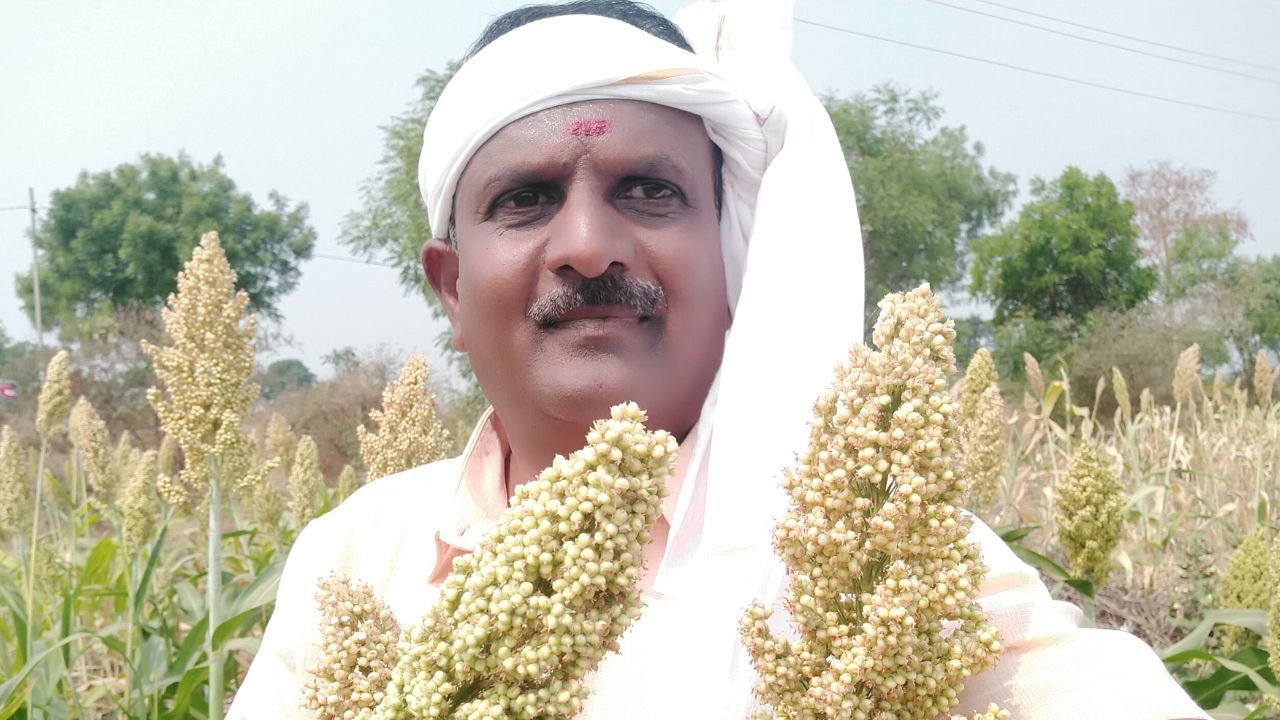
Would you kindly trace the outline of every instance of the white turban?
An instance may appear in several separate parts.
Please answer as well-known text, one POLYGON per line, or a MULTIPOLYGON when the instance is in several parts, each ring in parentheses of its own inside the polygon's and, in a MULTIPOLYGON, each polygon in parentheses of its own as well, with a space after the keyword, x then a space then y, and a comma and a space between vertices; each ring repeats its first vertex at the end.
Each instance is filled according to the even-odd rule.
MULTIPOLYGON (((598 16, 568 15, 535 21, 501 36, 464 63, 442 93, 426 127, 418 177, 435 234, 447 233, 457 181, 473 154, 502 127, 519 118, 555 106, 594 99, 629 99, 669 106, 700 116, 725 159, 721 239, 730 308, 734 316, 720 370, 702 410, 695 448, 681 448, 688 479, 705 469, 705 513, 694 559, 662 563, 668 586, 704 586, 708 592, 725 592, 699 559, 742 557, 759 578, 748 591, 771 603, 783 578, 770 548, 772 522, 786 507, 778 480, 807 441, 813 402, 831 380, 833 367, 862 336, 864 282, 862 249, 855 201, 846 163, 827 113, 791 62, 792 4, 785 1, 749 0, 705 2, 688 7, 677 19, 697 53, 690 53, 623 22, 598 16)), ((668 546, 681 542, 681 524, 693 500, 694 482, 685 482, 678 500, 668 546)), ((733 661, 736 673, 745 661, 740 652, 733 661)))

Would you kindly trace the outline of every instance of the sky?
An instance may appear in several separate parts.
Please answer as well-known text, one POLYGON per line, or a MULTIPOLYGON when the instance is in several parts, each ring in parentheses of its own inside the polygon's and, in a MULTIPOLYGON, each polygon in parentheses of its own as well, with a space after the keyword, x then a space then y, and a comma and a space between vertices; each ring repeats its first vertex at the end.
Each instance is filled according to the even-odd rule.
MULTIPOLYGON (((412 100, 414 77, 460 56, 487 22, 520 2, 273 0, 124 0, 91 2, 3 0, 0 14, 0 208, 26 204, 29 186, 42 208, 53 190, 73 185, 82 170, 103 171, 147 153, 186 153, 202 164, 221 153, 229 177, 262 204, 272 189, 309 205, 318 255, 350 256, 338 240, 341 218, 359 207, 359 185, 375 171, 385 124, 412 100)), ((1217 172, 1216 196, 1222 206, 1238 208, 1250 218, 1255 238, 1243 251, 1252 254, 1280 253, 1280 45, 1280 0, 1001 0, 1023 10, 1272 68, 1266 69, 1126 40, 1002 8, 982 0, 798 0, 796 17, 866 34, 1143 93, 1277 118, 1270 121, 1163 102, 806 24, 796 25, 794 61, 816 92, 848 95, 885 82, 937 92, 946 125, 963 125, 984 146, 988 164, 1017 175, 1024 194, 1030 177, 1054 177, 1070 164, 1119 179, 1126 168, 1161 159, 1217 172), (1124 51, 976 14, 982 12, 1263 78, 1244 77, 1124 51)), ((303 265, 300 283, 281 303, 284 330, 293 342, 271 357, 297 357, 323 377, 322 356, 338 346, 425 353, 434 367, 444 368, 433 340, 443 328, 419 297, 403 295, 392 269, 316 256, 303 265)), ((27 212, 0 210, 0 325, 11 338, 35 339, 35 330, 20 308, 12 279, 31 263, 27 212)), ((660 0, 653 4, 669 16, 685 3, 660 0)))

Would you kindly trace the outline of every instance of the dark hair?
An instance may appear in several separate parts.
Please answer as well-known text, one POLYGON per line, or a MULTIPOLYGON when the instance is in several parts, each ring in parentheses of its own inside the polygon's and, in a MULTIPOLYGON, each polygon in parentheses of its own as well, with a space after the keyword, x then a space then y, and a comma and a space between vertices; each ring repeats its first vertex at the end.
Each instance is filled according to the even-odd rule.
MULTIPOLYGON (((650 5, 632 0, 572 0, 564 3, 528 5, 505 13, 492 20, 462 58, 463 64, 485 47, 503 35, 524 25, 547 18, 569 15, 594 15, 622 21, 686 51, 693 52, 692 46, 678 27, 650 5)), ((717 214, 721 210, 723 191, 723 153, 713 142, 714 198, 717 214)), ((447 237, 449 244, 456 247, 456 223, 451 213, 447 237)))
POLYGON ((647 4, 630 0, 574 0, 566 3, 529 5, 505 13, 492 20, 462 59, 464 63, 486 46, 503 35, 517 28, 535 21, 552 17, 577 14, 601 16, 625 22, 658 38, 691 52, 693 48, 678 27, 655 9, 647 4))

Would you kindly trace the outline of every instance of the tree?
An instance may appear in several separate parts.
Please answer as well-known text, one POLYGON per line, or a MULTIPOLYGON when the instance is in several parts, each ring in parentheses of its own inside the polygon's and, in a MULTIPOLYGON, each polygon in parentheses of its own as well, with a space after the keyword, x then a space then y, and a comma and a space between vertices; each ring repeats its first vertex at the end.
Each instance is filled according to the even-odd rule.
MULTIPOLYGON (((238 285, 249 293, 251 309, 275 320, 280 316, 274 304, 297 284, 300 262, 310 257, 316 233, 308 224, 306 204, 291 205, 284 197, 272 191, 267 208, 261 208, 225 174, 220 156, 205 166, 193 162, 187 155, 144 155, 135 163, 127 163, 100 173, 82 172, 74 186, 53 193, 46 219, 34 238, 41 253, 39 268, 44 321, 67 332, 135 302, 158 308, 176 287, 176 275, 204 232, 219 230, 230 263, 238 275, 238 285)), ((18 293, 29 316, 35 316, 30 274, 18 275, 18 293)))
POLYGON ((269 401, 273 400, 286 391, 297 389, 307 389, 316 384, 316 377, 301 360, 294 358, 287 358, 272 362, 267 368, 261 380, 262 394, 264 398, 269 401))
POLYGON ((1237 209, 1224 210, 1217 206, 1210 193, 1217 174, 1210 170, 1175 166, 1167 160, 1159 160, 1145 167, 1128 169, 1123 184, 1124 195, 1134 206, 1134 224, 1144 256, 1158 269, 1160 276, 1159 297, 1166 307, 1185 297, 1197 287, 1206 283, 1219 283, 1225 279, 1237 246, 1250 236, 1248 221, 1237 209))
POLYGON ((418 164, 422 149, 424 127, 437 99, 456 69, 456 64, 450 64, 444 72, 428 70, 414 81, 418 94, 405 113, 395 117, 383 129, 383 151, 376 173, 363 183, 361 191, 363 207, 349 214, 343 222, 339 240, 355 254, 376 261, 389 263, 398 269, 400 283, 406 294, 420 293, 437 317, 443 314, 439 302, 422 276, 420 253, 422 247, 431 237, 430 225, 418 186, 418 164))
POLYGON ((1012 201, 1016 184, 1013 176, 982 165, 984 150, 980 143, 971 143, 964 127, 937 127, 943 113, 932 92, 911 93, 891 85, 882 85, 848 99, 827 98, 825 102, 845 154, 857 195, 866 264, 866 328, 874 321, 879 299, 888 293, 906 290, 927 280, 938 291, 954 287, 963 277, 967 246, 1000 219, 1012 201))
POLYGON ((975 241, 971 291, 995 305, 994 322, 998 327, 1019 316, 1041 322, 1064 321, 1078 327, 1095 309, 1125 310, 1145 300, 1156 286, 1155 271, 1141 264, 1131 202, 1121 200, 1113 183, 1103 173, 1090 177, 1078 168, 1069 166, 1056 180, 1033 179, 1031 186, 1032 200, 1021 209, 1019 216, 999 233, 975 241))

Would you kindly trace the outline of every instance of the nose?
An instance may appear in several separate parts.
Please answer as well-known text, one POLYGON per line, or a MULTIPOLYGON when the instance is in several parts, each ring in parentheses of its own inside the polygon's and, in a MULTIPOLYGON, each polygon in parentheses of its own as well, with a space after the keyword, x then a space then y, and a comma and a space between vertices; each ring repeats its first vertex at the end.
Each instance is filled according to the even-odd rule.
POLYGON ((548 225, 549 238, 545 248, 545 263, 549 270, 569 282, 628 270, 634 260, 635 240, 626 222, 602 193, 586 188, 575 187, 570 189, 564 203, 548 225))

